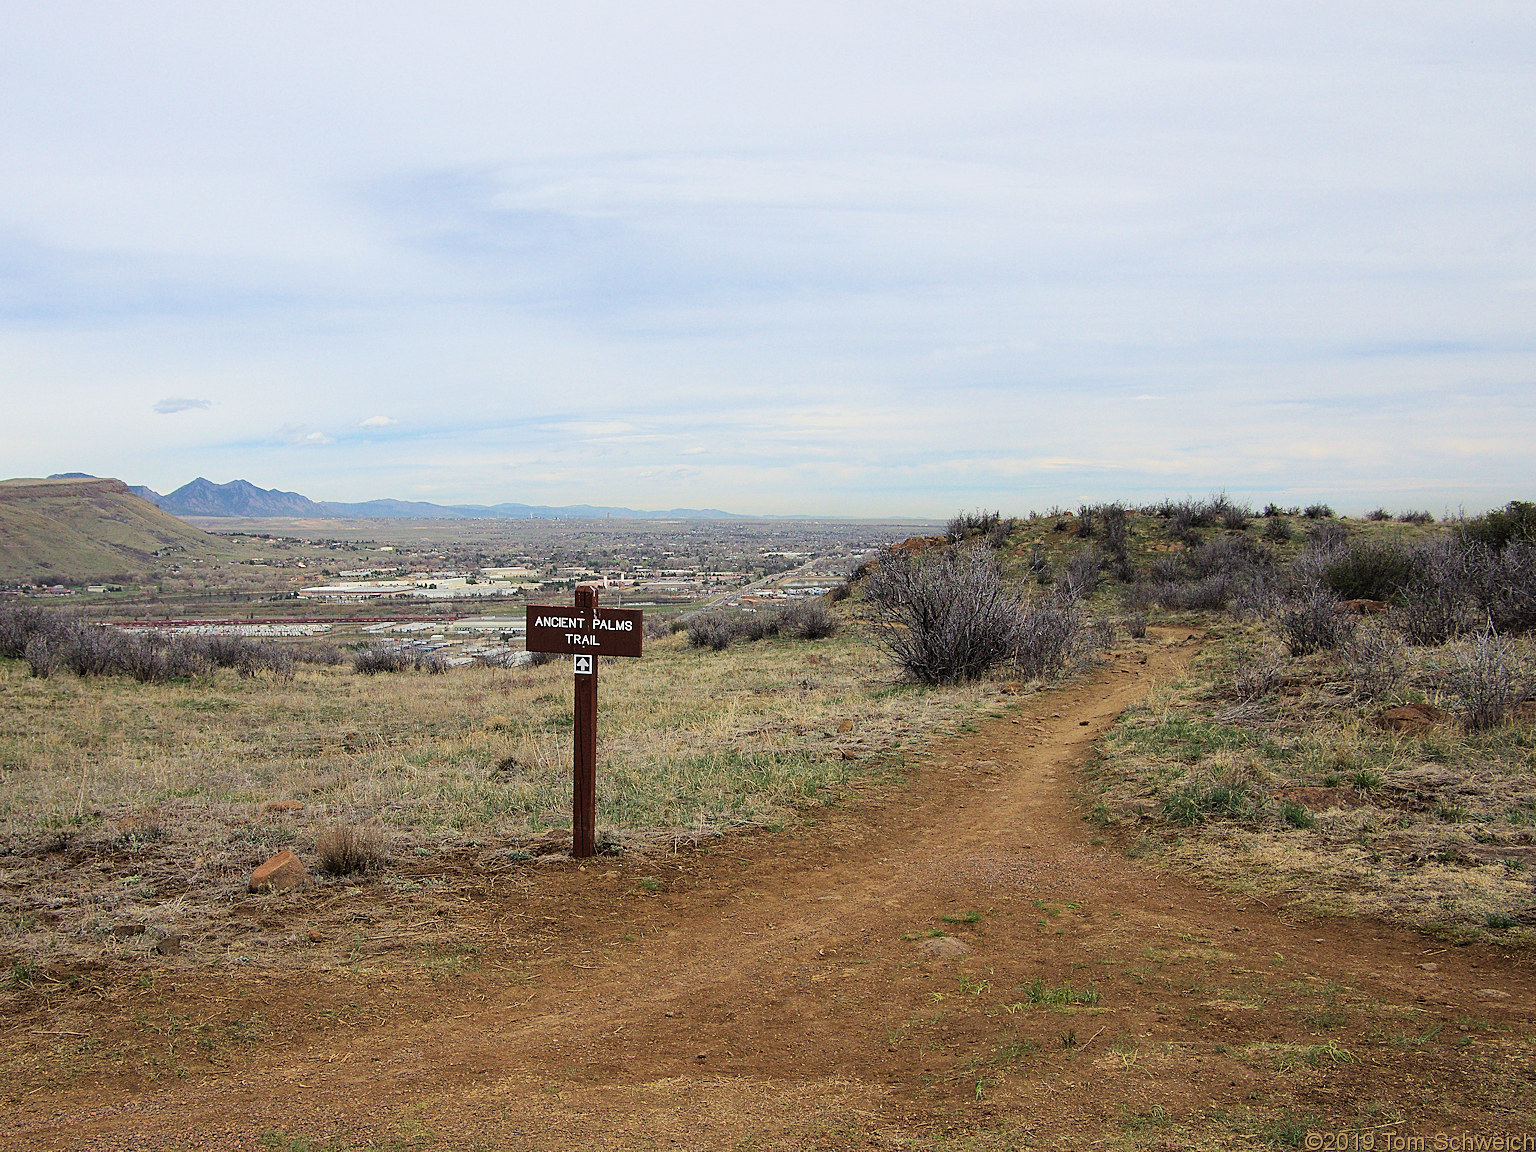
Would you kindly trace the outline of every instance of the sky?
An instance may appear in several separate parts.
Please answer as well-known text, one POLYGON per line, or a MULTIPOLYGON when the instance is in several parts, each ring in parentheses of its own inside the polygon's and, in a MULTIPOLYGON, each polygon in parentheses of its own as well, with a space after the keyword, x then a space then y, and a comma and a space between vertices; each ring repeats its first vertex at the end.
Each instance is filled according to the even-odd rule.
POLYGON ((29 3, 5 0, 0 74, 0 475, 87 471, 169 491, 199 475, 303 492, 312 499, 706 507, 758 514, 917 516, 1225 492, 1250 502, 1477 511, 1536 491, 1536 4, 1383 2, 927 3, 391 3, 29 3))

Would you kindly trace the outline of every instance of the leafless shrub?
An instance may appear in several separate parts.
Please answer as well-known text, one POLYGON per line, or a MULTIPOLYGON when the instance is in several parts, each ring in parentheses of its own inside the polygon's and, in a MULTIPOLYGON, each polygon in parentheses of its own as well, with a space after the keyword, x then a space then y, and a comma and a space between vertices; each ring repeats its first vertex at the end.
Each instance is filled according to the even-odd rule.
POLYGON ((1090 635, 1080 601, 1063 586, 1058 590, 1025 607, 1017 619, 1012 658, 1020 673, 1027 678, 1049 679, 1058 675, 1097 648, 1096 639, 1090 635))
POLYGON ((1412 571, 1401 592, 1401 606, 1394 616, 1410 642, 1421 645, 1442 644, 1476 626, 1480 615, 1475 580, 1468 564, 1468 550, 1449 537, 1428 540, 1412 551, 1412 571))
POLYGON ((1357 627, 1353 634, 1347 638, 1342 647, 1346 665, 1360 695, 1367 698, 1380 697, 1396 687, 1403 681, 1405 669, 1404 647, 1401 637, 1396 631, 1374 622, 1368 622, 1357 627))
POLYGON ((28 643, 36 636, 55 636, 75 626, 75 618, 69 614, 28 605, 0 608, 0 656, 15 659, 24 658, 28 643))
POLYGON ((1243 581, 1233 593, 1228 604, 1228 612, 1238 620, 1263 620, 1274 616, 1280 609, 1283 599, 1282 592, 1284 578, 1279 569, 1253 573, 1250 579, 1243 581))
POLYGON ((402 648, 387 646, 370 646, 360 648, 353 654, 352 663, 354 672, 365 675, 372 675, 384 672, 399 672, 410 666, 409 658, 402 648))
POLYGON ((1124 554, 1129 540, 1129 511, 1117 502, 1100 506, 1099 513, 1103 526, 1103 539, 1106 550, 1117 556, 1124 554))
POLYGON ((1252 508, 1245 504, 1234 504, 1230 503, 1221 509, 1220 517, 1223 527, 1233 531, 1240 531, 1246 528, 1248 523, 1253 517, 1252 508))
POLYGON ((1247 578, 1258 572, 1267 573, 1276 571, 1276 562, 1272 553, 1268 548, 1245 537, 1223 535, 1185 553, 1184 563, 1192 577, 1200 579, 1219 574, 1237 578, 1247 578))
POLYGON ((1307 530, 1307 548, 1316 551, 1329 551, 1339 548, 1347 542, 1349 531, 1346 525, 1336 520, 1320 520, 1307 530))
POLYGON ((1031 579, 1041 586, 1050 586, 1055 580, 1047 551, 1040 545, 1032 543, 1030 548, 1028 573, 1031 579))
POLYGON ((1289 542, 1293 537, 1294 533, 1289 520, 1277 515, 1266 520, 1263 536, 1265 540, 1277 543, 1289 542))
POLYGON ((876 640, 914 680, 931 685, 962 682, 976 678, 1014 653, 1019 626, 1019 598, 1003 585, 994 551, 975 547, 916 555, 886 549, 866 581, 866 600, 872 615, 876 640))
POLYGON ((1385 601, 1397 596, 1413 574, 1414 565, 1411 553, 1399 540, 1389 539, 1355 541, 1339 549, 1322 572, 1322 582, 1343 599, 1367 599, 1385 601))
POLYGON ((1001 547, 1018 523, 1013 517, 1005 518, 998 511, 988 512, 978 511, 971 513, 962 513, 951 519, 946 526, 946 539, 952 544, 978 538, 985 539, 991 547, 1001 547))
POLYGON ((1214 611, 1226 607, 1235 586, 1234 580, 1226 574, 1218 573, 1190 583, 1168 583, 1157 586, 1157 601, 1160 606, 1172 610, 1201 611, 1214 611))
POLYGON ((243 676, 265 671, 288 674, 294 665, 291 648, 252 638, 171 635, 154 631, 136 632, 85 622, 73 615, 24 608, 0 613, 0 654, 12 654, 26 658, 35 675, 46 676, 65 670, 80 676, 129 676, 146 683, 205 675, 217 667, 235 667, 243 676))
POLYGON ((349 876, 364 873, 382 866, 386 859, 382 838, 376 830, 345 825, 335 825, 321 832, 316 841, 316 849, 322 869, 333 876, 349 876))
POLYGON ((1077 515, 1076 537, 1085 539, 1092 538, 1096 509, 1092 506, 1084 504, 1080 506, 1077 515))
POLYGON ((1128 635, 1134 639, 1144 639, 1147 634, 1147 625, 1148 617, 1146 611, 1136 611, 1126 617, 1126 627, 1128 635))
POLYGON ((1278 690, 1284 679, 1284 669, 1280 661, 1271 653, 1244 651, 1238 654, 1225 687, 1226 695, 1241 701, 1253 701, 1272 694, 1278 690))
POLYGON ((1062 574, 1062 581, 1066 589, 1072 596, 1082 599, 1091 598, 1099 586, 1102 559, 1098 552, 1091 545, 1073 556, 1066 564, 1062 574))
POLYGON ((1166 501, 1152 511, 1165 519, 1164 532, 1170 539, 1183 541, 1194 547, 1201 539, 1198 529, 1207 528, 1220 524, 1245 525, 1252 512, 1246 505, 1236 505, 1223 493, 1216 493, 1202 501, 1188 499, 1178 502, 1166 501))
POLYGON ((1468 545, 1468 568, 1473 575, 1481 608, 1496 631, 1518 633, 1536 629, 1536 543, 1528 539, 1513 539, 1500 551, 1480 545, 1468 545))
POLYGON ((644 634, 647 639, 658 639, 670 635, 675 631, 672 620, 660 615, 651 615, 645 619, 644 628, 644 634))
POLYGON ((39 678, 48 678, 58 669, 60 661, 59 644, 56 638, 44 632, 38 632, 29 637, 25 642, 22 653, 32 675, 39 678))
POLYGON ((1420 525, 1432 523, 1436 520, 1433 514, 1425 510, 1410 510, 1399 514, 1397 518, 1398 522, 1420 525))
POLYGON ((337 666, 346 662, 347 658, 341 649, 333 644, 306 645, 294 651, 294 659, 300 662, 322 666, 337 666))
POLYGON ((1392 514, 1383 508, 1377 508, 1367 514, 1366 519, 1376 522, 1392 521, 1392 514))
POLYGON ((1325 503, 1318 502, 1306 506, 1301 514, 1308 519, 1319 520, 1330 519, 1334 517, 1334 510, 1325 503))
POLYGON ((805 600, 787 606, 778 613, 774 625, 778 633, 800 639, 813 640, 829 637, 836 633, 841 623, 840 617, 824 604, 815 600, 805 600))
POLYGON ((1102 651, 1110 649, 1114 644, 1116 629, 1115 623, 1111 618, 1103 617, 1094 620, 1088 627, 1088 639, 1093 651, 1102 651))
POLYGON ((803 600, 779 607, 754 611, 718 609, 693 614, 685 618, 684 626, 692 646, 720 651, 737 641, 754 641, 781 635, 799 639, 815 640, 833 635, 840 626, 841 620, 826 604, 818 600, 803 600))
POLYGON ((1169 539, 1193 544, 1199 542, 1200 536, 1197 530, 1202 517, 1197 509, 1188 505, 1177 508, 1164 524, 1164 532, 1169 539))
POLYGON ((1357 626, 1358 618, 1353 615, 1337 612, 1337 599, 1319 586, 1284 602, 1275 622, 1275 628, 1293 656, 1303 656, 1316 651, 1337 649, 1347 641, 1357 626))
POLYGON ((214 666, 204 646, 192 637, 167 636, 151 632, 114 638, 102 647, 105 654, 97 658, 98 674, 107 674, 120 669, 141 682, 160 682, 210 674, 214 666), (116 660, 116 668, 109 667, 116 660))
POLYGON ((1128 613, 1139 612, 1143 614, 1156 602, 1150 587, 1146 584, 1140 581, 1127 585, 1121 589, 1120 598, 1122 609, 1128 613))
POLYGON ((1529 648, 1491 630, 1475 635, 1454 650, 1438 671, 1437 679, 1440 687, 1456 700, 1456 709, 1468 730, 1483 730, 1503 725, 1517 706, 1536 695, 1536 663, 1529 648))
POLYGON ((716 651, 723 650, 736 640, 746 638, 749 634, 750 621, 740 612, 709 611, 696 613, 688 617, 685 626, 689 642, 695 648, 708 648, 716 651))

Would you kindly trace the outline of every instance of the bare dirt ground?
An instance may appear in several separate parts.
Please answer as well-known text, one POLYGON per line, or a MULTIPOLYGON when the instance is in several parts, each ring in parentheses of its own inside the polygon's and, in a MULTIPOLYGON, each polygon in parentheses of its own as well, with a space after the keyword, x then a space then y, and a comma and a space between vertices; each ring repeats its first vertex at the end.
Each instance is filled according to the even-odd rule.
POLYGON ((0 1020, 6 1075, 0 1148, 920 1148, 1305 1146, 1307 1129, 1354 1129, 1377 1137, 1533 1131, 1532 961, 1487 945, 1459 947, 1375 922, 1324 918, 1213 892, 1126 854, 1135 848, 1083 819, 1073 793, 1078 771, 1111 718, 1177 672, 1200 645, 1177 632, 1063 688, 1026 697, 889 784, 781 834, 734 837, 674 854, 535 866, 475 859, 423 864, 419 890, 319 889, 235 901, 229 916, 263 924, 286 963, 213 971, 184 957, 147 955, 140 967, 40 976, 0 1020), (924 950, 956 939, 968 954, 929 958, 924 950))

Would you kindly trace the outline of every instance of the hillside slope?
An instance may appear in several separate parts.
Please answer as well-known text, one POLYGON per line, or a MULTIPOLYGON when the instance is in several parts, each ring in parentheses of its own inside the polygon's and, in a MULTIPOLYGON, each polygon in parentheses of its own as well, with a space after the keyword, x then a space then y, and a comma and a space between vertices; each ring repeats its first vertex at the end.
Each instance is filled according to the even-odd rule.
POLYGON ((131 492, 125 483, 115 479, 58 478, 0 480, 0 582, 74 583, 141 577, 165 566, 153 553, 207 556, 221 550, 218 539, 188 525, 131 492))

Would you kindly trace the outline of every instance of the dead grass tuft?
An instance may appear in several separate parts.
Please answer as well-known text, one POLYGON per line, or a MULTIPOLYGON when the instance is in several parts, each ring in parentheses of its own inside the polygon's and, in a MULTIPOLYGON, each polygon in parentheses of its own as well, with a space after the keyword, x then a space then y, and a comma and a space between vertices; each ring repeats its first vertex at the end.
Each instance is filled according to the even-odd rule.
POLYGON ((320 833, 316 840, 316 849, 322 868, 333 876, 351 876, 375 870, 381 867, 385 861, 384 841, 376 829, 344 825, 335 825, 320 833))

